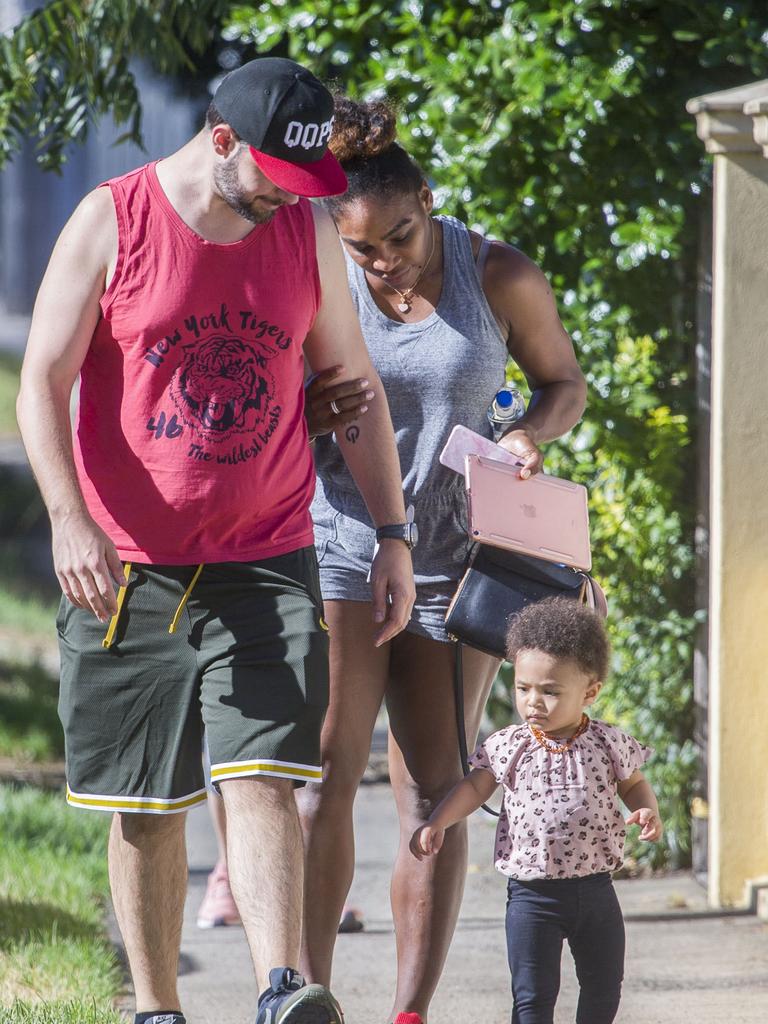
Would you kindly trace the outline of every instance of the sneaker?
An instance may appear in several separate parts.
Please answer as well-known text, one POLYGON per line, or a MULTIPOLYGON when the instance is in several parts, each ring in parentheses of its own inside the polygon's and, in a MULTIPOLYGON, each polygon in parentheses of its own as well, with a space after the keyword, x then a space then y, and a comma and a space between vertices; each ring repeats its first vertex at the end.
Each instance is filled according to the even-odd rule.
POLYGON ((182 1013, 170 1012, 172 1013, 157 1013, 143 1018, 143 1024, 186 1024, 186 1019, 182 1013))
POLYGON ((393 1024, 424 1024, 422 1017, 417 1013, 399 1013, 395 1018, 393 1024))
POLYGON ((220 926, 237 925, 241 923, 241 919, 230 889, 227 870, 225 865, 219 862, 208 877, 205 895, 198 912, 197 921, 197 926, 202 929, 207 929, 220 926))
POLYGON ((343 1016, 339 1005, 326 987, 318 984, 307 985, 302 975, 289 968, 274 968, 269 975, 270 986, 259 998, 256 1024, 343 1024, 343 1016))

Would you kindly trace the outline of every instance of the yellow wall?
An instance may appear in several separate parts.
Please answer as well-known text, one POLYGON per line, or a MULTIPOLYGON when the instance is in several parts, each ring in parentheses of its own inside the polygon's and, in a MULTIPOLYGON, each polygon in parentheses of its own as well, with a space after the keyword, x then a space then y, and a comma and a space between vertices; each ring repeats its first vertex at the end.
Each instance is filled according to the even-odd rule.
POLYGON ((715 156, 715 228, 713 298, 710 648, 710 802, 709 900, 717 906, 743 903, 748 880, 768 875, 768 161, 757 151, 715 156))

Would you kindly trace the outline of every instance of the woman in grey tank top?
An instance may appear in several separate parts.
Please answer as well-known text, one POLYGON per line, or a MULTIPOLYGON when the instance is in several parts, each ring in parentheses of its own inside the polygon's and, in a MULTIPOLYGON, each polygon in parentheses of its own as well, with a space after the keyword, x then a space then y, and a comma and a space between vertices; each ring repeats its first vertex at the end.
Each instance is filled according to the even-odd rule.
MULTIPOLYGON (((423 1023, 453 935, 466 873, 466 828, 454 826, 437 857, 419 863, 407 850, 411 835, 460 775, 453 692, 454 648, 443 628, 445 611, 461 575, 468 547, 463 478, 439 464, 438 455, 457 422, 488 436, 487 408, 503 381, 510 354, 526 374, 534 391, 529 410, 500 443, 524 460, 523 476, 540 470, 542 457, 537 445, 561 435, 574 425, 584 408, 585 385, 544 275, 520 252, 500 243, 489 244, 452 217, 432 216, 432 195, 421 171, 395 141, 395 115, 384 103, 362 104, 338 98, 331 147, 347 173, 351 187, 345 195, 326 204, 338 228, 345 251, 350 288, 371 357, 385 387, 397 439, 406 505, 413 505, 420 536, 413 553, 417 597, 410 626, 386 644, 375 648, 368 574, 375 544, 374 526, 330 431, 316 441, 317 490, 312 510, 325 614, 330 629, 331 697, 323 733, 323 785, 309 785, 298 796, 307 849, 306 910, 302 967, 309 980, 329 985, 336 928, 355 868, 351 804, 368 759, 373 728, 382 700, 386 700, 390 726, 389 769, 400 819, 401 839, 390 892, 397 941, 398 977, 392 1017, 399 1024, 423 1023)), ((464 655, 465 715, 470 750, 499 661, 469 648, 464 655)), ((323 389, 309 389, 321 422, 355 437, 349 413, 373 400, 363 395, 323 404, 323 389)))

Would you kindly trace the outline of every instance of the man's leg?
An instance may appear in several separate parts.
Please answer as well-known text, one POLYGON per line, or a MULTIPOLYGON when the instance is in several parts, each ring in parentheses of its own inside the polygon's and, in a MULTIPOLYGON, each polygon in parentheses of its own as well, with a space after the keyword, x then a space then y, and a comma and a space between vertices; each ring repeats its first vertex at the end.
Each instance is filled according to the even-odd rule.
POLYGON ((109 843, 109 870, 114 908, 127 953, 136 996, 136 1009, 138 1013, 156 1010, 179 1010, 180 1004, 176 985, 187 874, 184 827, 186 814, 157 815, 133 813, 118 814, 113 817, 109 843))
POLYGON ((239 910, 248 941, 260 992, 269 985, 269 970, 276 967, 297 967, 300 953, 303 886, 303 845, 291 780, 260 776, 226 780, 220 785, 226 809, 228 865, 231 888, 239 910))

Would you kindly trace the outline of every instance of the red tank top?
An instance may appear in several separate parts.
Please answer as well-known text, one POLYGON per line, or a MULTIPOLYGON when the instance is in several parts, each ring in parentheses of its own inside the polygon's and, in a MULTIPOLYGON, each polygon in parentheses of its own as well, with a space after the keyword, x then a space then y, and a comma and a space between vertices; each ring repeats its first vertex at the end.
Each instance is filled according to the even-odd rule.
POLYGON ((122 559, 163 565, 255 560, 282 554, 312 543, 313 533, 308 509, 314 489, 314 472, 303 412, 303 342, 318 309, 320 290, 311 207, 306 200, 279 209, 270 223, 255 226, 243 240, 229 245, 207 242, 184 223, 163 193, 153 163, 106 183, 111 189, 117 214, 119 250, 114 276, 101 300, 101 317, 82 368, 75 455, 80 484, 90 513, 113 541, 122 559))

